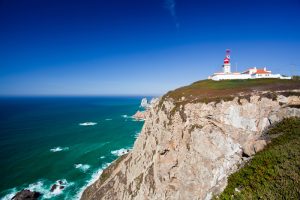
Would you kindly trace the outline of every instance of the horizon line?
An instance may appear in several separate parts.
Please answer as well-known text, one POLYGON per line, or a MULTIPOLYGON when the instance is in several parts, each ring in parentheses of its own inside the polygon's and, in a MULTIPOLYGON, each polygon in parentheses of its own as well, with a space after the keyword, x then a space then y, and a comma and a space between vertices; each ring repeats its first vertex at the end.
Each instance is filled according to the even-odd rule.
POLYGON ((160 94, 101 94, 97 95, 89 94, 0 94, 0 98, 11 97, 156 97, 163 96, 160 94))

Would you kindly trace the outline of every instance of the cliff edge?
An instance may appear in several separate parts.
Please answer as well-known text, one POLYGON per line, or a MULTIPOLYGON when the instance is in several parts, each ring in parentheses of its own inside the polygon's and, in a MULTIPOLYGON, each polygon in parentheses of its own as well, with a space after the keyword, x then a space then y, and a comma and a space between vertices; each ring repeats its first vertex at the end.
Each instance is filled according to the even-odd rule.
POLYGON ((131 152, 121 157, 105 170, 98 180, 84 191, 81 200, 105 199, 210 199, 214 195, 219 194, 226 186, 228 176, 237 170, 239 166, 257 152, 262 150, 267 143, 263 135, 267 127, 285 118, 295 116, 300 117, 300 80, 263 80, 252 80, 224 81, 214 82, 206 80, 197 82, 185 87, 170 92, 157 101, 153 101, 146 113, 146 120, 141 133, 137 139, 131 152))

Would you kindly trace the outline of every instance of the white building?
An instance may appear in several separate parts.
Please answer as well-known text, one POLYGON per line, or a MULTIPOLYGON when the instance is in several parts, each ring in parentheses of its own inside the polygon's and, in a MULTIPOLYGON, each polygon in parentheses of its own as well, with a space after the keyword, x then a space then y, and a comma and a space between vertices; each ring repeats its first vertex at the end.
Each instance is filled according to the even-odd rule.
POLYGON ((247 70, 241 73, 237 72, 231 72, 230 55, 230 51, 228 48, 226 51, 226 55, 224 59, 224 63, 222 67, 223 67, 223 72, 214 73, 213 75, 208 77, 208 79, 211 79, 216 81, 223 80, 242 79, 248 79, 267 78, 272 78, 287 79, 291 79, 291 77, 286 77, 279 74, 272 74, 271 71, 267 70, 265 66, 263 69, 259 69, 255 67, 247 69, 247 70))

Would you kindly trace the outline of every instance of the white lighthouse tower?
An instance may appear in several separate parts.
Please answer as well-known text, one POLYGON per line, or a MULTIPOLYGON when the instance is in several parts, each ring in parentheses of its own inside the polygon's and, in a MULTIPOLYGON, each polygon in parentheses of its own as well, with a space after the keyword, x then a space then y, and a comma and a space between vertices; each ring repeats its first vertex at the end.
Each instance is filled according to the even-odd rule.
POLYGON ((231 69, 230 58, 230 51, 228 48, 226 51, 226 55, 224 59, 223 70, 224 73, 227 74, 231 73, 231 69))

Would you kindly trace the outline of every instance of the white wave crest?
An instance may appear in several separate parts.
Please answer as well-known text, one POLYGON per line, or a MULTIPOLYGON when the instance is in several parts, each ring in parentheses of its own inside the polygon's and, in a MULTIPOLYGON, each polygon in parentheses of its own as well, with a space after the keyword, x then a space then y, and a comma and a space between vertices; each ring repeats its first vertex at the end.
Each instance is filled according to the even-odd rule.
POLYGON ((59 147, 55 147, 49 150, 52 152, 56 152, 65 151, 69 150, 69 147, 61 147, 57 146, 59 147))
POLYGON ((116 156, 121 156, 129 152, 130 149, 122 148, 118 150, 111 151, 111 155, 112 154, 116 156))
POLYGON ((145 121, 145 119, 137 119, 132 116, 125 115, 121 115, 121 117, 125 119, 126 122, 128 120, 140 122, 141 121, 145 121))
POLYGON ((73 166, 77 169, 81 170, 82 172, 86 172, 90 167, 90 165, 86 164, 76 164, 73 166))
POLYGON ((104 120, 108 121, 111 121, 113 119, 108 118, 104 120))
POLYGON ((105 157, 106 156, 101 156, 100 159, 104 159, 105 157))
POLYGON ((79 123, 80 126, 93 126, 98 124, 95 122, 82 122, 84 123, 79 123))
POLYGON ((12 189, 7 190, 7 194, 5 196, 0 199, 2 200, 10 200, 14 197, 17 192, 18 192, 16 188, 12 188, 12 189))
POLYGON ((139 136, 141 132, 136 132, 135 136, 133 137, 138 138, 138 136, 139 136))
POLYGON ((124 119, 133 118, 131 116, 125 115, 121 115, 121 117, 126 118, 124 119))
MULTIPOLYGON (((38 182, 30 184, 27 187, 23 188, 28 190, 38 192, 42 194, 42 199, 49 199, 53 198, 58 195, 62 194, 65 189, 70 186, 74 184, 73 182, 68 183, 66 179, 62 179, 55 182, 55 183, 57 186, 51 193, 51 188, 53 184, 50 183, 52 182, 45 180, 39 180, 38 182), (50 188, 49 186, 50 184, 50 188)), ((18 191, 21 191, 21 189, 17 190, 17 188, 13 188, 9 190, 8 189, 8 194, 6 194, 3 198, 2 196, 2 200, 11 200, 15 195, 18 191)))
POLYGON ((62 179, 64 180, 56 181, 56 183, 55 184, 59 187, 57 187, 51 192, 49 188, 44 182, 45 181, 39 181, 36 183, 30 184, 26 189, 33 191, 39 192, 44 195, 43 196, 44 199, 49 199, 54 197, 55 196, 60 195, 63 191, 64 190, 68 187, 74 184, 75 183, 68 183, 66 179, 62 179), (61 186, 63 187, 60 187, 61 186))
POLYGON ((93 173, 90 180, 86 182, 86 185, 82 187, 79 191, 76 196, 76 199, 81 199, 81 197, 85 189, 97 181, 105 168, 106 168, 112 163, 106 163, 102 165, 102 167, 93 173))

